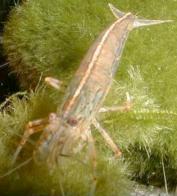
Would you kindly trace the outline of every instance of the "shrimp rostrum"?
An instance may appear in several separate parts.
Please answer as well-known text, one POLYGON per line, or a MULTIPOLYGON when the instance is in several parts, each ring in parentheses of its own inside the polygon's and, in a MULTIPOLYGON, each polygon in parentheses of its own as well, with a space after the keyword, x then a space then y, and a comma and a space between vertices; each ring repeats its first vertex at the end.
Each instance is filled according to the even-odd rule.
MULTIPOLYGON (((139 19, 131 13, 126 14, 116 9, 113 5, 109 4, 111 10, 116 19, 105 31, 104 30, 90 48, 82 62, 68 88, 61 107, 54 113, 49 114, 48 118, 27 123, 26 130, 18 147, 14 155, 13 163, 16 160, 21 150, 31 134, 39 131, 43 131, 33 153, 34 158, 37 162, 44 161, 51 165, 53 165, 59 162, 62 155, 72 155, 79 152, 82 148, 81 142, 88 142, 90 150, 90 154, 95 161, 94 140, 91 131, 91 125, 93 125, 100 133, 103 137, 106 143, 112 150, 117 157, 121 156, 121 151, 106 131, 97 120, 96 117, 100 112, 108 112, 121 110, 126 111, 130 109, 131 105, 129 96, 127 93, 127 103, 121 107, 118 106, 102 108, 103 102, 111 86, 113 79, 118 67, 123 49, 129 33, 133 29, 138 27, 158 24, 171 21, 167 20, 153 20, 139 19)), ((47 77, 45 81, 58 89, 60 86, 60 81, 53 78, 47 77)))

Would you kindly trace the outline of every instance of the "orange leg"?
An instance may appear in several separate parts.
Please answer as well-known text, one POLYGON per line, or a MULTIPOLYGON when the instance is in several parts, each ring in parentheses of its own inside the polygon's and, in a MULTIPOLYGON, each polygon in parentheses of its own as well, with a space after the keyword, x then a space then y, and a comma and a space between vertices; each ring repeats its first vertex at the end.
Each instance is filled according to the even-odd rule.
POLYGON ((62 87, 61 86, 62 82, 55 78, 51 77, 46 77, 45 80, 46 83, 58 90, 62 87))
POLYGON ((132 107, 133 106, 131 98, 128 92, 127 91, 126 96, 127 98, 125 102, 122 106, 116 106, 108 107, 104 107, 99 110, 99 113, 112 112, 125 112, 129 111, 132 107))
POLYGON ((97 164, 96 157, 96 153, 94 141, 93 137, 91 133, 91 131, 89 128, 88 132, 87 136, 88 136, 89 154, 90 160, 92 164, 93 178, 93 182, 91 188, 89 196, 90 194, 90 196, 95 195, 96 186, 97 182, 96 171, 97 164))
POLYGON ((117 145, 116 145, 112 139, 109 135, 104 128, 102 128, 98 121, 95 119, 94 121, 93 119, 93 124, 95 127, 100 133, 105 140, 106 142, 110 147, 115 154, 116 158, 117 157, 121 156, 122 153, 121 152, 117 145))
POLYGON ((23 147, 26 143, 28 140, 28 139, 32 134, 42 131, 44 127, 48 124, 48 120, 47 118, 45 119, 39 119, 34 121, 30 121, 26 126, 26 128, 23 136, 16 150, 16 151, 13 156, 12 163, 13 164, 14 164, 19 154, 23 147))

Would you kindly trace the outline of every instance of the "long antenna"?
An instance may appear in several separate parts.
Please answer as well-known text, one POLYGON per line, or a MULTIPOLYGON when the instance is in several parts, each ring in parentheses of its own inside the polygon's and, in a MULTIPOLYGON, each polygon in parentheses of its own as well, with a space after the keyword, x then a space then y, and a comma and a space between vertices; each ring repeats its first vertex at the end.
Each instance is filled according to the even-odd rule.
POLYGON ((8 62, 6 63, 0 65, 0 70, 7 66, 9 63, 8 62))
POLYGON ((1 179, 7 176, 8 176, 17 170, 31 162, 33 158, 32 157, 28 159, 17 166, 18 167, 13 168, 6 173, 4 175, 0 176, 0 180, 1 179))

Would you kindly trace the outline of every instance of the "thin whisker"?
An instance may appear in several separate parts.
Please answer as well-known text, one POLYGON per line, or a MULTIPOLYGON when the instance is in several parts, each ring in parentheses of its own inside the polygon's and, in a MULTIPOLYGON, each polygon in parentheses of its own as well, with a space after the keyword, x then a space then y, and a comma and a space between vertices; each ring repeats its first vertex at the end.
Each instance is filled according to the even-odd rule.
POLYGON ((0 65, 0 69, 2 69, 8 66, 10 64, 8 62, 0 65))
POLYGON ((32 161, 32 157, 28 159, 20 164, 16 167, 10 170, 6 173, 4 175, 0 176, 0 180, 1 179, 10 175, 17 170, 26 165, 32 161))

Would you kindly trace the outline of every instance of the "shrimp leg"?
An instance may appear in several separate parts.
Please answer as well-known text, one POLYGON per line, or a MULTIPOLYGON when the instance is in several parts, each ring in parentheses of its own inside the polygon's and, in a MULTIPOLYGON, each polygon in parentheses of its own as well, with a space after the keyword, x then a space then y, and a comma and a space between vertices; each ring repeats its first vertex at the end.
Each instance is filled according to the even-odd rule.
POLYGON ((58 90, 60 90, 61 87, 62 81, 58 80, 58 79, 51 77, 46 77, 45 80, 46 83, 58 90))
POLYGON ((121 152, 117 145, 116 145, 105 129, 102 127, 101 126, 97 120, 95 119, 94 118, 93 122, 92 122, 95 127, 99 132, 105 140, 106 142, 110 147, 115 154, 115 157, 117 157, 121 156, 122 153, 121 152))
POLYGON ((15 152, 13 157, 12 164, 14 164, 21 150, 28 140, 29 137, 33 134, 41 131, 50 129, 51 131, 53 130, 53 126, 51 126, 55 123, 53 122, 58 122, 58 117, 56 113, 50 113, 48 117, 46 118, 36 120, 28 122, 28 125, 27 123, 26 128, 23 136, 20 142, 18 147, 17 148, 16 152, 15 152))
POLYGON ((130 111, 130 110, 132 107, 133 106, 131 98, 128 92, 126 94, 126 100, 124 104, 120 106, 105 107, 100 108, 99 113, 114 112, 125 112, 130 111))
POLYGON ((89 196, 93 196, 95 192, 96 188, 97 181, 96 172, 97 163, 96 158, 96 153, 94 141, 93 137, 91 133, 91 132, 90 128, 87 133, 89 134, 87 134, 88 138, 88 144, 89 154, 90 160, 92 164, 93 178, 93 183, 92 183, 90 192, 89 196))
POLYGON ((17 148, 15 153, 14 153, 12 161, 12 165, 14 164, 19 154, 23 147, 26 143, 28 140, 28 139, 32 134, 42 131, 44 127, 48 124, 48 118, 44 118, 46 119, 40 119, 33 121, 28 122, 28 124, 26 126, 24 134, 17 148))

